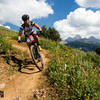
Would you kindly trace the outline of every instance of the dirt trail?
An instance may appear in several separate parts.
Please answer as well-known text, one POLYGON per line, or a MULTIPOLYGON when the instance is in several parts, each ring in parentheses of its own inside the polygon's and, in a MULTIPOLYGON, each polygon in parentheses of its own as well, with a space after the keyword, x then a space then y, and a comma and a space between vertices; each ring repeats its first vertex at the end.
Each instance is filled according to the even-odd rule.
MULTIPOLYGON (((4 91, 4 98, 0 99, 1 100, 14 100, 12 99, 16 96, 21 97, 21 100, 28 100, 29 96, 31 96, 34 89, 36 89, 41 83, 42 85, 45 80, 46 82, 46 76, 44 74, 46 67, 47 69, 47 65, 48 59, 44 56, 46 55, 46 51, 44 50, 41 51, 41 53, 45 64, 44 68, 45 67, 44 71, 40 72, 38 70, 35 66, 31 64, 26 67, 28 68, 23 68, 22 71, 22 73, 19 72, 12 76, 11 76, 9 81, 5 84, 5 88, 3 89, 4 91)), ((19 44, 15 41, 14 42, 13 46, 17 48, 18 49, 29 52, 28 48, 25 43, 19 44)))

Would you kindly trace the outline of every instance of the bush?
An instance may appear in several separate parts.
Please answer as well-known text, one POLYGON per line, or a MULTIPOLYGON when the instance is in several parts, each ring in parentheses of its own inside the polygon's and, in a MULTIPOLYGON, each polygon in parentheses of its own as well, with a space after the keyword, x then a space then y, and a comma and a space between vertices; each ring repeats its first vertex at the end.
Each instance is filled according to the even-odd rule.
POLYGON ((52 27, 50 27, 47 29, 45 25, 41 27, 43 28, 42 29, 43 33, 40 34, 40 36, 50 39, 54 41, 60 41, 61 40, 59 32, 52 27))
POLYGON ((2 34, 0 34, 0 54, 4 54, 5 56, 4 57, 7 63, 9 64, 9 63, 11 59, 12 54, 19 54, 19 50, 15 49, 17 48, 12 47, 11 43, 9 41, 5 40, 2 34))
POLYGON ((0 51, 4 53, 5 53, 9 50, 13 49, 12 48, 11 44, 9 43, 5 40, 4 40, 2 35, 0 33, 0 51))
POLYGON ((100 55, 100 47, 97 47, 96 49, 96 53, 100 55))

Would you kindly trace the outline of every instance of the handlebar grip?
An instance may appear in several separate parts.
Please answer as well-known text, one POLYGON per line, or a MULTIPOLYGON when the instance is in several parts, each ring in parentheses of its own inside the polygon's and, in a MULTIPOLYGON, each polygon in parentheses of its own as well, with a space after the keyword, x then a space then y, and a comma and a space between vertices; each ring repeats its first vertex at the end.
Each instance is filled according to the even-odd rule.
POLYGON ((37 35, 39 35, 44 32, 41 31, 37 31, 37 35))

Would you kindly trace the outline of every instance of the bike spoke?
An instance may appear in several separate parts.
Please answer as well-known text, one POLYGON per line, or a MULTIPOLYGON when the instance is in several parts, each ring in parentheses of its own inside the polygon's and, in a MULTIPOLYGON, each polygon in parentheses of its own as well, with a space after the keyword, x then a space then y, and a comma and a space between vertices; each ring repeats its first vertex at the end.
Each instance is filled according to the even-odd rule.
POLYGON ((37 47, 31 46, 30 50, 31 50, 32 59, 33 59, 37 68, 41 71, 43 70, 43 65, 44 67, 43 62, 43 61, 39 51, 37 47))

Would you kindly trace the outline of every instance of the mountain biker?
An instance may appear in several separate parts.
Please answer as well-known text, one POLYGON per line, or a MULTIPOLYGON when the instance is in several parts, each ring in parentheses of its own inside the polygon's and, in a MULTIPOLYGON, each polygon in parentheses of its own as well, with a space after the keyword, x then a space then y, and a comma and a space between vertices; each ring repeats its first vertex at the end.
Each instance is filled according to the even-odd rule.
POLYGON ((38 35, 35 33, 37 32, 33 30, 33 27, 36 27, 39 31, 40 34, 42 31, 41 27, 37 24, 33 22, 30 21, 29 15, 25 14, 22 16, 22 20, 25 22, 21 25, 18 36, 18 41, 20 44, 21 40, 21 36, 24 30, 25 39, 31 32, 33 36, 40 50, 41 50, 40 43, 39 42, 38 35))

